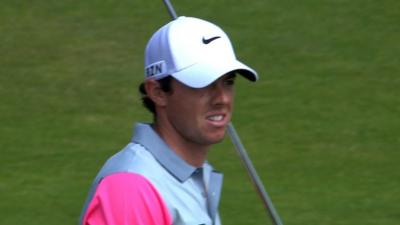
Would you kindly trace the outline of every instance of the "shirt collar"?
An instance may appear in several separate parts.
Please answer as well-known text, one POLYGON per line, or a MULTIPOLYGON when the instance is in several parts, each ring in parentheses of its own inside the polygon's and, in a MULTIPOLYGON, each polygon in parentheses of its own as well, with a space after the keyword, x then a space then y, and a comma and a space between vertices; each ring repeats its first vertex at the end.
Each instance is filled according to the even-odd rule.
POLYGON ((140 144, 144 146, 156 159, 160 164, 181 182, 185 181, 195 172, 196 168, 190 165, 176 154, 153 129, 149 124, 137 123, 134 129, 134 135, 132 138, 132 142, 140 144))

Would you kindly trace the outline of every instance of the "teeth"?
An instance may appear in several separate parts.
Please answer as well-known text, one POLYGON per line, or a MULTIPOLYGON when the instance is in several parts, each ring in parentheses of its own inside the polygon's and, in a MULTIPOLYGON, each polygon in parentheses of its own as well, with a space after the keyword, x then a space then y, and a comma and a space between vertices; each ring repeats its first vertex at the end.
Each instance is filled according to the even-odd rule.
POLYGON ((223 117, 222 115, 215 115, 217 116, 213 116, 209 117, 210 120, 215 121, 220 121, 224 118, 223 117))

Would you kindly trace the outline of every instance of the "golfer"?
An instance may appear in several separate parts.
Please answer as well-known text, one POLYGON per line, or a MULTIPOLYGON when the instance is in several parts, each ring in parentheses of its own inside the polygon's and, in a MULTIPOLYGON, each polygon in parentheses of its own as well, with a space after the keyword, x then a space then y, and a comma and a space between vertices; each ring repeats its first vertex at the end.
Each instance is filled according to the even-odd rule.
POLYGON ((235 75, 239 74, 252 81, 256 81, 258 77, 255 71, 237 60, 228 36, 218 26, 200 19, 189 17, 180 17, 160 28, 149 40, 145 53, 145 80, 140 86, 143 103, 153 114, 154 118, 152 124, 136 123, 133 137, 130 143, 107 161, 94 180, 82 212, 80 224, 85 225, 207 225, 221 225, 218 209, 223 176, 207 163, 206 159, 211 146, 223 140, 226 127, 232 117, 235 75))

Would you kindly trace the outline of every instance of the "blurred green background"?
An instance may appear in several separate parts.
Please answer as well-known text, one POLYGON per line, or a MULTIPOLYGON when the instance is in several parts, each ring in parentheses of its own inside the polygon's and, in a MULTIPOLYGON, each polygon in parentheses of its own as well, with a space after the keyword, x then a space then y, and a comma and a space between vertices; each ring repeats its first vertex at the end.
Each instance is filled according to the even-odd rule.
MULTIPOLYGON (((400 225, 400 151, 400 73, 400 1, 344 0, 229 0, 172 0, 178 14, 203 18, 219 25, 230 35, 239 59, 256 69, 262 78, 255 84, 238 79, 234 123, 284 223, 294 225, 400 225)), ((38 0, 32 1, 1 0, 0 12, 0 225, 32 224, 51 225, 77 224, 80 211, 91 182, 98 170, 106 159, 126 145, 130 139, 134 122, 152 120, 140 103, 137 87, 143 78, 143 56, 145 44, 155 30, 171 19, 161 1, 129 0, 75 1, 38 0)), ((211 151, 210 161, 226 175, 220 211, 224 225, 271 224, 230 142, 226 140, 211 151)))

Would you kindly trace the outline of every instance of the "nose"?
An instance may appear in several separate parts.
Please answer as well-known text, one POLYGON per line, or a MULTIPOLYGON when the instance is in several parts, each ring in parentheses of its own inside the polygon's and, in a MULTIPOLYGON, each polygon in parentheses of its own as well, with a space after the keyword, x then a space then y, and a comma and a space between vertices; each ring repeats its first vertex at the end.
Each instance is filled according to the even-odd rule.
POLYGON ((232 87, 228 86, 222 82, 218 82, 214 84, 212 88, 213 98, 213 105, 224 105, 231 104, 233 97, 233 92, 232 87))

